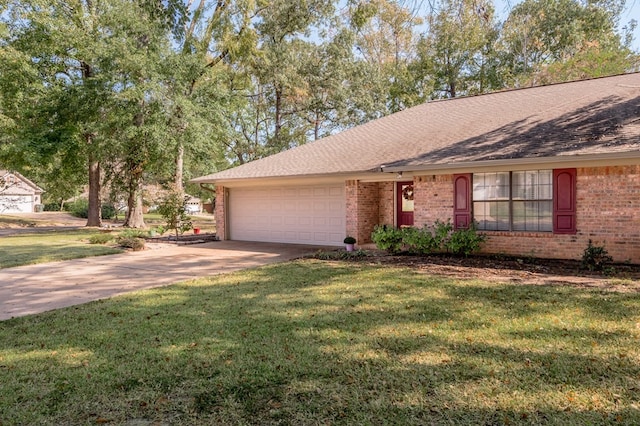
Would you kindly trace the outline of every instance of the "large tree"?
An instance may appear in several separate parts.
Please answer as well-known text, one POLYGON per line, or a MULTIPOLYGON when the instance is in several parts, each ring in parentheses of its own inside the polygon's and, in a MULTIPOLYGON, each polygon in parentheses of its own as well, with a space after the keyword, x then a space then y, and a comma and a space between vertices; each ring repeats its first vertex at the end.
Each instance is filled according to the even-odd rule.
POLYGON ((498 34, 492 1, 460 0, 444 0, 435 4, 428 18, 428 31, 421 41, 419 49, 420 58, 419 63, 422 70, 433 78, 433 97, 453 97, 481 93, 499 88, 499 82, 495 74, 496 61, 493 46, 498 34))
MULTIPOLYGON (((75 167, 79 164, 63 159, 71 157, 83 158, 89 186, 89 209, 88 226, 101 226, 101 185, 103 161, 114 144, 113 132, 109 125, 118 94, 122 89, 119 66, 129 53, 128 47, 143 35, 133 33, 132 24, 142 16, 135 3, 124 0, 78 0, 69 2, 60 0, 21 0, 5 4, 0 18, 9 31, 4 34, 3 44, 27 57, 29 65, 37 70, 41 83, 24 95, 28 102, 21 105, 16 118, 21 131, 16 137, 13 153, 30 153, 46 164, 59 162, 61 166, 75 167)), ((74 175, 78 170, 65 170, 60 175, 74 175)))
POLYGON ((517 87, 543 84, 577 78, 585 78, 628 71, 637 58, 630 49, 631 38, 624 38, 616 31, 624 5, 624 0, 581 1, 577 0, 525 0, 513 8, 503 26, 500 40, 501 60, 504 65, 505 84, 517 87))
POLYGON ((418 2, 406 1, 372 0, 350 1, 349 17, 350 25, 356 35, 355 48, 358 53, 360 72, 365 74, 367 78, 357 82, 364 86, 364 91, 354 91, 353 96, 360 104, 360 108, 365 117, 371 118, 404 109, 424 100, 421 93, 414 90, 415 76, 411 72, 411 63, 416 60, 417 29, 424 21, 418 16, 419 8, 418 2))

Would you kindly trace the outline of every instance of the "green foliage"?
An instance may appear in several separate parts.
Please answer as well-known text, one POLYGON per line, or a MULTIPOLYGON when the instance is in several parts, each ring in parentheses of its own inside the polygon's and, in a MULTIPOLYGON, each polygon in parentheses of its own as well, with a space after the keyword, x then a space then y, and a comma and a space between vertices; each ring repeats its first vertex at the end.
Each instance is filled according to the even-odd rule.
POLYGON ((465 229, 454 230, 451 222, 436 221, 431 227, 426 225, 422 228, 408 227, 398 229, 385 225, 376 227, 372 234, 372 240, 378 248, 393 254, 405 251, 411 254, 424 255, 435 253, 448 253, 467 256, 479 250, 482 243, 486 240, 486 235, 477 233, 476 226, 465 229))
POLYGON ((638 55, 630 50, 630 41, 617 32, 623 4, 621 0, 582 2, 575 0, 526 0, 513 7, 505 23, 498 22, 491 1, 443 0, 429 3, 374 0, 339 2, 324 0, 292 2, 286 0, 214 2, 207 0, 189 6, 183 1, 137 2, 114 0, 81 3, 83 7, 63 1, 25 0, 5 3, 0 20, 0 162, 17 169, 31 168, 37 181, 46 189, 45 202, 70 199, 87 183, 87 165, 99 163, 104 176, 93 177, 93 182, 104 181, 121 193, 135 195, 144 181, 164 182, 206 174, 275 153, 436 97, 469 95, 500 89, 617 73, 637 67, 638 55))
POLYGON ((428 254, 436 251, 439 246, 438 240, 432 233, 430 229, 426 228, 420 229, 413 227, 408 227, 401 230, 402 244, 408 252, 419 254, 428 254))
POLYGON ((125 248, 129 248, 135 251, 139 251, 145 249, 145 240, 141 238, 132 237, 128 237, 118 236, 117 241, 118 245, 125 248))
MULTIPOLYGON (((89 204, 87 198, 79 198, 73 202, 66 204, 64 208, 68 211, 74 216, 81 218, 88 218, 89 204)), ((116 215, 116 210, 114 206, 110 204, 103 204, 101 207, 101 214, 103 219, 113 219, 116 215)), ((52 207, 54 205, 48 205, 52 207)))
POLYGON ((80 198, 70 203, 67 203, 64 207, 65 210, 70 212, 73 216, 86 219, 88 216, 88 200, 80 198))
POLYGON ((576 0, 526 0, 514 6, 502 28, 499 47, 504 64, 509 64, 508 69, 502 70, 507 84, 525 86, 533 84, 537 85, 563 81, 572 78, 597 77, 606 69, 612 72, 624 72, 633 68, 633 63, 638 57, 631 53, 616 30, 624 5, 624 1, 614 0, 591 2, 583 2, 576 0), (606 64, 613 59, 612 64, 606 64))
POLYGON ((320 250, 309 257, 315 258, 321 260, 355 260, 365 258, 369 256, 367 252, 363 250, 355 250, 350 252, 343 250, 336 250, 332 251, 320 250))
POLYGON ((123 229, 118 235, 119 238, 143 238, 147 236, 147 232, 141 229, 123 229))
POLYGON ((117 216, 116 215, 117 211, 115 207, 111 204, 102 204, 101 209, 102 220, 103 219, 112 219, 117 216))
POLYGON ((588 244, 583 253, 582 260, 582 264, 583 268, 593 271, 603 271, 613 262, 613 258, 608 253, 604 246, 594 246, 590 238, 588 244))
POLYGON ((476 227, 472 226, 467 229, 463 229, 457 230, 451 233, 446 246, 448 251, 453 254, 468 256, 473 253, 479 251, 481 244, 486 241, 486 235, 477 233, 476 227))
POLYGON ((371 235, 372 240, 378 248, 393 254, 399 253, 402 249, 403 245, 403 231, 392 226, 384 225, 377 225, 371 235))
POLYGON ((44 206, 44 211, 60 211, 60 203, 55 202, 51 202, 49 203, 45 203, 44 206))
POLYGON ((181 191, 173 189, 174 190, 169 191, 159 204, 157 212, 166 220, 166 230, 175 230, 177 237, 186 231, 193 228, 193 226, 189 216, 186 212, 186 208, 189 197, 184 195, 181 191))
POLYGON ((111 234, 107 233, 103 233, 99 234, 96 234, 91 236, 89 239, 90 244, 105 244, 115 239, 115 236, 111 234))
POLYGON ((164 234, 165 230, 165 227, 161 225, 158 225, 150 230, 160 235, 164 234))
POLYGON ((343 243, 348 244, 354 244, 356 243, 356 239, 354 237, 348 236, 343 240, 343 243))

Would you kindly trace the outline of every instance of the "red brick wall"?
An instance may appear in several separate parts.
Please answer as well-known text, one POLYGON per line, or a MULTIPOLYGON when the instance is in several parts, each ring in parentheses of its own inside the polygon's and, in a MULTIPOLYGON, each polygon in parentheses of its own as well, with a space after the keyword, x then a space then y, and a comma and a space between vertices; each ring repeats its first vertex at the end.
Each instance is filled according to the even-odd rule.
POLYGON ((453 175, 428 175, 414 177, 414 226, 419 227, 432 224, 437 220, 443 221, 452 220, 453 216, 453 175))
POLYGON ((590 238, 595 245, 604 246, 616 262, 630 261, 634 263, 640 263, 640 166, 617 166, 617 167, 577 168, 577 233, 573 235, 555 235, 550 233, 500 232, 488 232, 489 239, 483 251, 490 253, 502 253, 526 256, 553 258, 580 259, 590 238))
POLYGON ((379 193, 379 211, 378 224, 383 225, 389 225, 393 226, 395 223, 395 203, 394 188, 395 182, 378 182, 379 193))
POLYGON ((216 233, 217 237, 221 240, 227 240, 226 232, 226 228, 225 223, 226 223, 225 206, 226 201, 225 192, 225 187, 217 185, 216 188, 216 193, 215 212, 214 212, 216 224, 216 233))
POLYGON ((379 220, 379 183, 365 183, 352 180, 346 182, 345 190, 346 196, 346 234, 356 238, 358 244, 363 244, 371 242, 371 233, 379 220))

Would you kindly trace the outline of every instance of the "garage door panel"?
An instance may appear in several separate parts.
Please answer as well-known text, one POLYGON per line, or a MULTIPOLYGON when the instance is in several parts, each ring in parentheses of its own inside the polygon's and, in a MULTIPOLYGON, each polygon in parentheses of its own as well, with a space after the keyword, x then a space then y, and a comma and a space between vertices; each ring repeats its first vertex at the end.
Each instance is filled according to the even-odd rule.
POLYGON ((342 245, 345 231, 345 212, 344 189, 338 185, 250 189, 246 188, 231 188, 229 202, 230 238, 234 240, 261 241, 332 245, 342 245))
POLYGON ((33 212, 33 196, 13 195, 0 195, 0 213, 28 213, 33 212))
POLYGON ((330 218, 330 224, 331 228, 334 228, 342 225, 343 223, 343 222, 341 218, 337 218, 333 217, 335 218, 330 218))

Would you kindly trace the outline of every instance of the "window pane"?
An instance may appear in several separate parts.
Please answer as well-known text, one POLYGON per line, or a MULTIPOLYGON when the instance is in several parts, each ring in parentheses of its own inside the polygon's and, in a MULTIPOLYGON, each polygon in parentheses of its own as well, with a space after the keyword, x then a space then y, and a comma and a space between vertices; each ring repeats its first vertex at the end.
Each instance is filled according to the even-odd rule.
POLYGON ((498 200, 496 199, 507 200, 509 197, 509 172, 501 172, 499 173, 481 173, 473 175, 473 199, 478 201, 483 200, 498 200))
POLYGON ((485 230, 509 230, 509 213, 508 215, 509 206, 508 202, 474 202, 474 218, 478 223, 478 229, 485 230))
POLYGON ((539 201, 539 231, 553 232, 553 201, 539 201))
POLYGON ((473 205, 474 219, 478 225, 478 229, 483 230, 490 230, 488 223, 489 219, 488 210, 488 203, 484 202, 474 202, 473 205))
POLYGON ((513 199, 527 199, 527 181, 526 172, 513 172, 512 178, 513 186, 513 199))
POLYGON ((513 231, 552 231, 552 201, 513 201, 513 231))
POLYGON ((525 225, 526 216, 525 213, 525 202, 518 202, 514 201, 512 205, 513 211, 513 218, 512 222, 514 231, 522 231, 526 230, 525 225))
POLYGON ((550 170, 543 170, 539 171, 525 171, 513 172, 512 176, 513 188, 513 200, 530 200, 551 199, 552 195, 552 185, 551 181, 552 173, 550 170))
POLYGON ((553 230, 552 200, 553 194, 553 170, 535 170, 526 171, 487 173, 473 174, 474 219, 479 223, 479 229, 487 230, 540 231, 549 232, 553 230))
POLYGON ((401 185, 402 195, 402 204, 401 206, 402 212, 414 212, 414 192, 413 185, 401 185))

